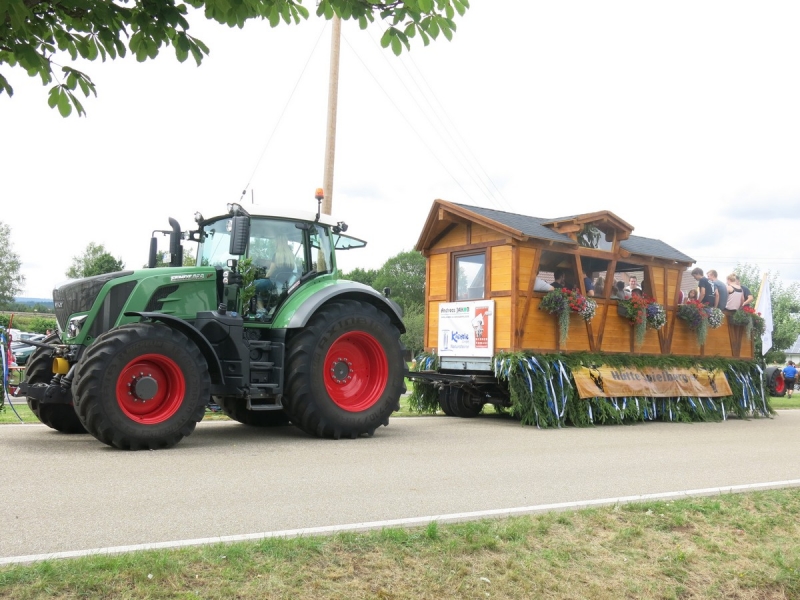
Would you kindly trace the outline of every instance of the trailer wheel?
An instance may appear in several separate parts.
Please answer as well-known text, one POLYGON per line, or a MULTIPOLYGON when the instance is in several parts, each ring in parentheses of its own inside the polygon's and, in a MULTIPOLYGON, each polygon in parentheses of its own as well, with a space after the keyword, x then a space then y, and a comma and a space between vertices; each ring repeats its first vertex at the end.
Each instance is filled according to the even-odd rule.
POLYGON ((438 401, 440 407, 446 416, 456 416, 450 404, 451 390, 454 388, 447 386, 440 388, 439 393, 438 401))
POLYGON ((449 405, 452 412, 455 416, 463 418, 473 418, 478 416, 482 410, 482 405, 472 401, 473 396, 461 388, 451 387, 449 397, 449 405))
MULTIPOLYGON (((44 425, 63 433, 87 433, 78 417, 73 406, 65 404, 41 404, 35 399, 27 397, 27 404, 31 411, 44 425)), ((53 360, 48 349, 44 348, 38 348, 32 353, 25 370, 25 376, 29 386, 48 386, 53 377, 52 366, 53 360)), ((59 342, 58 334, 53 334, 41 340, 44 344, 59 342)))
POLYGON ((765 374, 767 381, 767 385, 771 396, 776 397, 783 397, 786 393, 786 387, 781 368, 779 367, 766 367, 765 374))
POLYGON ((244 399, 232 397, 220 397, 219 404, 224 414, 230 418, 238 422, 249 426, 258 427, 274 427, 289 425, 289 418, 283 410, 254 411, 246 409, 246 402, 244 399))
POLYGON ((210 381, 207 365, 197 346, 183 334, 163 324, 143 322, 125 325, 102 334, 86 351, 78 364, 74 399, 78 415, 87 430, 99 440, 114 447, 133 450, 167 448, 175 445, 184 437, 190 435, 203 416, 210 393, 210 381))
POLYGON ((363 434, 372 435, 378 426, 387 425, 390 414, 399 408, 399 399, 404 390, 404 364, 399 332, 386 315, 370 304, 348 299, 326 305, 315 314, 304 328, 295 332, 287 342, 287 366, 284 408, 293 424, 313 435, 330 438, 357 437, 363 434))

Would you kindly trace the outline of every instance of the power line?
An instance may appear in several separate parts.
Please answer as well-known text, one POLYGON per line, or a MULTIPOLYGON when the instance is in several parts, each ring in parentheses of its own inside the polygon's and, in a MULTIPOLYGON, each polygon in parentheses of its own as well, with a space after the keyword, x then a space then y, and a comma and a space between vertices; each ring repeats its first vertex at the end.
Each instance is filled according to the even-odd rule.
MULTIPOLYGON (((466 174, 490 202, 499 208, 507 208, 503 206, 499 206, 493 193, 480 176, 468 156, 462 151, 461 146, 469 148, 459 134, 460 142, 456 140, 451 132, 452 128, 458 136, 458 130, 449 118, 447 112, 439 101, 432 89, 410 56, 408 58, 417 70, 418 77, 413 74, 403 60, 399 61, 430 111, 424 108, 406 84, 403 78, 377 42, 371 32, 369 32, 371 38, 380 55, 387 64, 413 101, 450 151, 466 174), (418 84, 417 79, 422 79, 436 103, 440 106, 440 111, 432 104, 426 93, 418 84), (439 123, 438 128, 429 116, 429 111, 439 123), (446 117, 450 127, 441 119, 440 112, 446 117), (442 134, 442 130, 449 140, 442 134)), ((480 165, 472 154, 472 161, 480 165)), ((484 171, 484 175, 491 181, 484 171)))
POLYGON ((280 124, 306 70, 318 46, 320 40, 327 27, 327 20, 320 33, 288 98, 285 103, 283 108, 264 146, 262 151, 240 196, 240 202, 244 197, 251 184, 253 179, 280 124))
POLYGON ((459 180, 454 176, 425 140, 413 124, 388 93, 374 74, 369 68, 361 57, 355 50, 343 32, 342 36, 345 42, 368 73, 373 79, 379 88, 416 135, 434 158, 453 180, 462 190, 470 200, 475 201, 470 194, 463 186, 459 180))

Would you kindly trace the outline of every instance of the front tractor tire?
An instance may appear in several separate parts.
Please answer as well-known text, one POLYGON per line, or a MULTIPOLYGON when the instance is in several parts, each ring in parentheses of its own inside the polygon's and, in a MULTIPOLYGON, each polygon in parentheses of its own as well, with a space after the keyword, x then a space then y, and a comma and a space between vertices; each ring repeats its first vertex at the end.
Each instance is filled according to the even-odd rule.
POLYGON ((327 438, 358 437, 364 434, 371 436, 380 425, 387 425, 391 413, 399 409, 399 399, 404 390, 404 365, 399 331, 386 315, 370 304, 353 300, 343 300, 326 305, 315 314, 304 328, 293 333, 287 344, 287 367, 284 408, 292 423, 309 434, 327 438))
POLYGON ((89 432, 100 441, 116 448, 132 450, 170 448, 194 431, 197 422, 202 420, 210 393, 210 381, 206 362, 196 345, 183 334, 163 324, 144 322, 125 325, 102 334, 86 351, 78 364, 76 376, 75 405, 79 418, 89 432))
MULTIPOLYGON (((72 404, 42 404, 37 400, 29 396, 25 399, 32 413, 46 426, 63 433, 86 433, 86 430, 80 420, 72 404)), ((37 386, 48 386, 53 378, 52 366, 53 360, 50 349, 42 348, 37 348, 32 354, 27 363, 25 375, 29 388, 37 386)), ((43 343, 50 344, 59 343, 58 334, 52 334, 42 340, 43 343)))

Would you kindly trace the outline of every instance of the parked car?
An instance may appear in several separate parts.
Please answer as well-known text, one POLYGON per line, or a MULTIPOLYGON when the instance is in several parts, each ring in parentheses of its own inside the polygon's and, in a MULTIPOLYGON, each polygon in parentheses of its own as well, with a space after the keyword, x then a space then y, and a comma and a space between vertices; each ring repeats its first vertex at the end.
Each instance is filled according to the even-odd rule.
MULTIPOLYGON (((11 345, 11 352, 18 366, 24 366, 30 356, 36 348, 36 346, 27 344, 23 341, 14 341, 11 345)), ((23 340, 42 341, 45 337, 43 334, 33 334, 23 333, 16 339, 23 340)))

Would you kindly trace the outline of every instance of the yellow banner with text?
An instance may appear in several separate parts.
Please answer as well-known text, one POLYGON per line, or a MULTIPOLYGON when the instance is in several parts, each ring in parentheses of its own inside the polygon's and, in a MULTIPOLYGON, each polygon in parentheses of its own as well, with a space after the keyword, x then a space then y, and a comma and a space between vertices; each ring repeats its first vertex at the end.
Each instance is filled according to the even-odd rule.
POLYGON ((717 397, 733 395, 724 372, 716 370, 676 368, 662 369, 653 367, 635 368, 601 366, 596 368, 581 367, 571 370, 581 398, 600 397, 627 397, 631 396, 652 397, 717 397))

